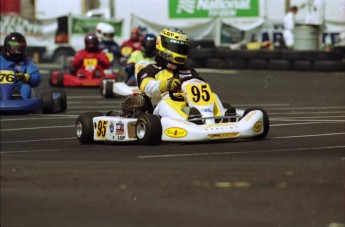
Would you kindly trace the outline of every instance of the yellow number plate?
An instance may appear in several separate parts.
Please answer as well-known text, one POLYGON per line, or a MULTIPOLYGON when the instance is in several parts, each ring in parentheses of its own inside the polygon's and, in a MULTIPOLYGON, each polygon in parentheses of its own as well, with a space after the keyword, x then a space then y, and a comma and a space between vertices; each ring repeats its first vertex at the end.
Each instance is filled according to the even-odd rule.
POLYGON ((84 66, 89 67, 96 67, 98 62, 99 61, 95 58, 86 58, 85 60, 84 58, 83 64, 84 62, 84 66))
POLYGON ((187 98, 189 102, 189 103, 193 103, 197 105, 204 106, 206 106, 211 104, 214 102, 212 92, 209 85, 210 84, 204 83, 200 84, 190 84, 186 85, 185 90, 187 98))
POLYGON ((0 70, 0 84, 10 84, 14 83, 14 80, 15 76, 13 71, 11 70, 0 70))

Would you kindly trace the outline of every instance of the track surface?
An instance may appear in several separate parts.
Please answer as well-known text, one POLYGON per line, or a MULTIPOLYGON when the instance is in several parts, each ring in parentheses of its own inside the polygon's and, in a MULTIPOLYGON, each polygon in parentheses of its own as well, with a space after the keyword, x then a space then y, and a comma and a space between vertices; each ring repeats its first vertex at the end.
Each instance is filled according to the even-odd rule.
MULTIPOLYGON (((345 220, 345 73, 290 72, 276 71, 211 71, 200 72, 223 101, 228 102, 238 108, 263 107, 270 117, 270 131, 266 139, 259 141, 243 141, 182 144, 162 144, 158 146, 140 146, 136 144, 109 144, 81 145, 76 138, 74 128, 76 118, 81 112, 118 110, 120 98, 108 99, 101 97, 98 89, 67 88, 68 108, 66 113, 54 115, 39 114, 12 116, 1 116, 1 227, 28 226, 40 227, 55 226, 223 226, 318 226, 323 227, 344 226, 345 220)), ((47 71, 43 70, 45 77, 37 93, 50 89, 47 80, 47 71)))

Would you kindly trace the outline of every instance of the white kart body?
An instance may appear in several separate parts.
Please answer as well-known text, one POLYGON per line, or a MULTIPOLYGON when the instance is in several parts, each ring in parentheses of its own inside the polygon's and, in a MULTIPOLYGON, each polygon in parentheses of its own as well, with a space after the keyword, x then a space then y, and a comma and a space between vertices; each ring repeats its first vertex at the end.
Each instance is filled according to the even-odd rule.
MULTIPOLYGON (((130 86, 128 85, 124 82, 120 82, 113 79, 104 79, 103 81, 102 79, 101 93, 103 96, 108 97, 119 96, 123 96, 135 94, 142 93, 138 86, 130 86), (106 85, 109 84, 109 86, 106 85)), ((135 76, 137 75, 140 70, 152 62, 150 62, 146 60, 140 60, 142 61, 138 61, 135 65, 135 76)))
MULTIPOLYGON (((235 139, 252 138, 262 134, 264 132, 263 121, 263 113, 259 110, 250 111, 250 112, 238 122, 232 122, 213 124, 198 125, 191 122, 165 117, 161 118, 162 134, 161 139, 162 141, 179 142, 190 142, 214 140, 229 139, 235 139)), ((109 116, 99 116, 93 118, 94 132, 93 137, 94 141, 114 142, 135 141, 137 140, 136 131, 136 126, 137 118, 129 118, 109 116)), ((238 113, 242 113, 245 111, 238 111, 238 113)))
POLYGON ((162 99, 153 111, 153 114, 145 113, 136 118, 130 118, 119 116, 105 116, 100 113, 91 112, 80 115, 76 124, 76 131, 78 139, 82 143, 91 143, 95 141, 114 142, 121 142, 136 141, 145 145, 156 144, 161 141, 170 142, 191 142, 230 139, 238 139, 253 138, 262 139, 268 134, 269 126, 269 121, 267 113, 262 108, 253 108, 245 110, 237 109, 228 113, 216 94, 211 91, 209 84, 197 79, 190 79, 182 84, 181 92, 174 94, 172 93, 163 95, 162 99), (191 109, 196 109, 197 113, 192 113, 191 109))

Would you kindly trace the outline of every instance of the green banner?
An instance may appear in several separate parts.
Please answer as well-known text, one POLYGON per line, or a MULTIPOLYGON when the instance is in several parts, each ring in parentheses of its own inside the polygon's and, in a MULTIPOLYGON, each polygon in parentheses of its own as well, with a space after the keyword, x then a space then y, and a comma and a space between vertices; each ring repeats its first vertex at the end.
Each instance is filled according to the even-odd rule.
POLYGON ((74 15, 71 19, 72 29, 72 33, 75 34, 85 34, 89 32, 95 32, 96 27, 99 22, 103 22, 107 23, 111 25, 115 28, 116 34, 115 32, 115 36, 122 36, 122 21, 117 21, 103 20, 98 18, 80 17, 74 17, 74 15))
POLYGON ((184 18, 198 18, 221 17, 233 17, 237 18, 242 17, 259 17, 259 0, 169 0, 169 18, 173 18, 177 19, 184 18))

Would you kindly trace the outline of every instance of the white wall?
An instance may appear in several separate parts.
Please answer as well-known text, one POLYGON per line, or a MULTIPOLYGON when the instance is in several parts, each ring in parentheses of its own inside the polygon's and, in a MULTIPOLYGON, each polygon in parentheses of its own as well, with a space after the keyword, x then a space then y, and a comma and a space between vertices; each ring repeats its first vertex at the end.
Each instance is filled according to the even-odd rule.
POLYGON ((72 13, 75 15, 80 15, 82 14, 82 10, 81 3, 82 5, 82 0, 71 0, 67 1, 55 0, 36 0, 35 3, 35 9, 36 19, 38 20, 42 20, 59 17, 67 14, 72 13))

